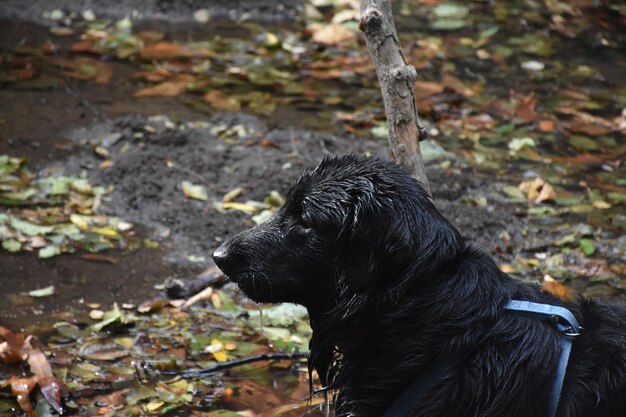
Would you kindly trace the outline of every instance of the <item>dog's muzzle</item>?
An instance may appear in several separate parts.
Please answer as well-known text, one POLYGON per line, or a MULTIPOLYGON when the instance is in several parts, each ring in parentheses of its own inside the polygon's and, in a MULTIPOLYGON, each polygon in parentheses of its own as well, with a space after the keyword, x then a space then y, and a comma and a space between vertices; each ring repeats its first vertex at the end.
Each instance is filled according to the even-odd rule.
POLYGON ((213 259, 222 272, 230 278, 229 274, 232 272, 233 266, 233 262, 232 258, 229 254, 228 242, 226 242, 221 245, 214 251, 212 255, 213 259))

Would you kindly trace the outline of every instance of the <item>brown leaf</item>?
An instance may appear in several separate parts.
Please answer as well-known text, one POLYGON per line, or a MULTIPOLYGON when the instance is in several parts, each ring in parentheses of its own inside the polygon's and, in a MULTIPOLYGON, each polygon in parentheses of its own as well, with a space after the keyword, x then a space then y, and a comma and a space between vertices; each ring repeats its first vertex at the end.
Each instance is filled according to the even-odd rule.
POLYGON ((579 164, 592 163, 600 163, 617 159, 617 156, 613 154, 598 154, 582 153, 577 155, 566 157, 557 157, 553 158, 553 161, 559 163, 579 164))
POLYGON ((602 136, 610 133, 614 130, 612 126, 605 123, 599 123, 596 121, 590 120, 576 119, 572 119, 567 125, 567 130, 572 132, 581 133, 592 136, 602 136))
POLYGON ((186 81, 175 80, 173 81, 166 81, 162 83, 136 91, 133 96, 137 98, 142 97, 155 97, 160 96, 165 97, 170 96, 178 96, 186 91, 187 83, 186 81))
POLYGON ((430 97, 439 94, 444 91, 444 85, 435 82, 425 81, 416 81, 414 84, 415 97, 418 100, 430 97))
POLYGON ((260 143, 261 146, 266 147, 272 147, 276 149, 280 149, 280 147, 277 143, 273 141, 268 139, 265 139, 260 142, 260 143))
POLYGON ((446 88, 455 92, 465 97, 469 97, 475 94, 474 90, 471 88, 466 86, 464 82, 452 75, 447 73, 442 73, 442 83, 446 88))
POLYGON ((134 79, 143 79, 147 81, 154 82, 160 82, 173 77, 174 75, 170 70, 163 68, 157 68, 151 71, 143 71, 137 72, 131 77, 134 79))
POLYGON ((63 409, 61 403, 61 385, 54 375, 50 376, 44 377, 38 377, 37 380, 41 391, 47 401, 59 414, 63 415, 63 409))
POLYGON ((169 60, 185 58, 188 58, 192 56, 192 52, 184 46, 179 44, 162 41, 146 47, 139 53, 140 57, 144 59, 169 60))
POLYGON ((82 39, 79 41, 73 44, 70 49, 73 52, 90 52, 95 42, 95 39, 88 38, 86 39, 82 39))
POLYGON ((108 256, 96 254, 88 254, 90 253, 81 255, 81 259, 87 260, 90 261, 108 263, 113 264, 117 264, 118 260, 115 258, 108 256))
POLYGON ((20 333, 14 333, 8 329, 0 326, 0 337, 5 340, 0 345, 0 358, 7 364, 20 362, 26 360, 28 355, 28 346, 24 334, 20 333))
POLYGON ((97 59, 86 57, 78 57, 72 60, 57 61, 57 64, 66 70, 69 77, 81 80, 93 80, 99 84, 105 84, 109 82, 113 75, 113 69, 110 64, 97 59))
POLYGON ((222 91, 213 90, 208 92, 203 96, 203 100, 208 103, 217 110, 226 111, 236 112, 240 110, 241 105, 239 101, 235 98, 226 96, 222 91))
POLYGON ((539 121, 538 125, 538 129, 542 132, 549 133, 554 132, 555 126, 555 125, 554 121, 547 119, 539 121))
POLYGON ((320 26, 313 28, 313 34, 312 38, 313 42, 324 45, 329 46, 342 44, 356 39, 356 33, 353 31, 339 24, 331 23, 331 24, 320 26))
POLYGON ((37 417, 37 415, 32 407, 30 400, 30 393, 36 385, 36 377, 19 378, 15 376, 11 376, 9 381, 11 385, 12 393, 15 396, 18 403, 22 409, 26 413, 28 417, 37 417))
POLYGON ((544 276, 544 280, 541 287, 543 291, 548 292, 561 299, 567 301, 572 299, 572 290, 565 285, 557 281, 547 274, 544 276))
POLYGON ((515 116, 523 120, 532 121, 537 119, 538 115, 535 110, 536 103, 535 94, 533 91, 526 96, 521 95, 511 92, 511 96, 512 101, 516 104, 515 116))

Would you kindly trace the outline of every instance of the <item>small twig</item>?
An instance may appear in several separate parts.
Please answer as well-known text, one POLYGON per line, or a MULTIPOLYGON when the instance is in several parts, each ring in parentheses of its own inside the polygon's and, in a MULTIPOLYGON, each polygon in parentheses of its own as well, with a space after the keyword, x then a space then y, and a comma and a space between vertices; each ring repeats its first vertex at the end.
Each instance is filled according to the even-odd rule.
POLYGON ((236 359, 231 361, 219 363, 209 367, 197 370, 167 371, 160 372, 164 375, 179 375, 184 377, 195 378, 205 376, 228 369, 259 361, 282 360, 290 360, 303 359, 308 357, 308 353, 297 352, 292 353, 269 353, 250 356, 236 359))
POLYGON ((412 65, 408 64, 402 52, 393 17, 390 0, 360 0, 361 10, 360 28, 364 34, 371 58, 375 66, 382 93, 388 125, 388 138, 392 155, 396 163, 404 167, 413 177, 419 181, 427 192, 431 194, 422 156, 419 141, 426 138, 426 129, 418 117, 415 96, 413 90, 416 77, 416 70, 412 65))

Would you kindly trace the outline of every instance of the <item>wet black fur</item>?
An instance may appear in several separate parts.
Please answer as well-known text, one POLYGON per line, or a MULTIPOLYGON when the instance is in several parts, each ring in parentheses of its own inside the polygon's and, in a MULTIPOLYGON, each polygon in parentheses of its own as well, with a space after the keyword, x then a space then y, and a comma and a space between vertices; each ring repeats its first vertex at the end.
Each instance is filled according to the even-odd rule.
POLYGON ((228 240, 214 253, 217 264, 252 299, 262 302, 295 302, 308 308, 313 332, 309 365, 317 370, 324 384, 337 389, 336 416, 380 416, 418 375, 444 351, 461 351, 461 362, 416 405, 409 416, 522 417, 545 416, 561 344, 554 325, 546 320, 502 310, 503 303, 512 298, 567 306, 585 329, 575 340, 559 406, 558 416, 626 416, 626 308, 584 299, 575 304, 562 302, 532 286, 518 282, 499 270, 491 257, 461 237, 458 231, 437 211, 419 184, 390 162, 353 155, 325 159, 319 166, 303 175, 292 188, 282 209, 269 221, 228 240))

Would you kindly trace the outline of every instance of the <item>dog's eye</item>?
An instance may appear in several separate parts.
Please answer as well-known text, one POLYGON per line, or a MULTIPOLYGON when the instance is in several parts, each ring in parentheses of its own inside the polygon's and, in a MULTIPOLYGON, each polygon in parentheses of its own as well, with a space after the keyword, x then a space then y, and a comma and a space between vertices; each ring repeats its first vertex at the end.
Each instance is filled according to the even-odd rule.
POLYGON ((311 227, 311 223, 306 218, 302 218, 298 224, 303 228, 306 229, 310 229, 311 227))
POLYGON ((311 230, 310 225, 305 223, 294 223, 290 229, 291 234, 295 236, 299 236, 302 237, 308 234, 311 230))

